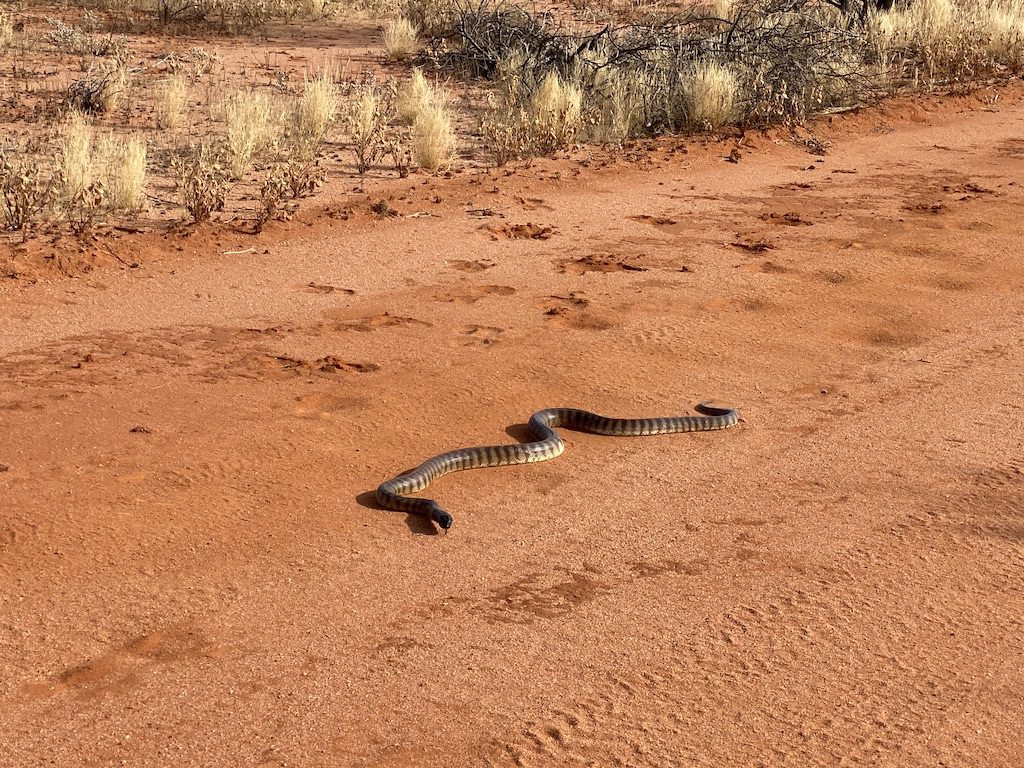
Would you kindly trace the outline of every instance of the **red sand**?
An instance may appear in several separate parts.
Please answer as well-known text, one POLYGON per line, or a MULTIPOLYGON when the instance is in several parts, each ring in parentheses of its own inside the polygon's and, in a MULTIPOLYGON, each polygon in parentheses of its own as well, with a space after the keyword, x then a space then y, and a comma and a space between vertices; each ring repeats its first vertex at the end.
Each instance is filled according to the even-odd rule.
POLYGON ((1024 105, 1012 97, 986 110, 970 99, 916 108, 892 123, 872 112, 820 129, 836 143, 823 158, 761 137, 729 164, 729 145, 673 154, 664 148, 603 168, 540 162, 530 174, 402 182, 390 203, 409 218, 331 217, 351 202, 342 196, 257 240, 209 229, 184 240, 143 234, 118 241, 138 269, 102 267, 77 279, 13 280, 0 293, 0 762, 5 766, 444 766, 469 765, 714 766, 767 765, 1020 766, 1024 702, 1024 543, 1022 205, 1024 105), (567 454, 546 464, 455 474, 430 489, 456 519, 450 536, 368 501, 377 483, 441 450, 517 438, 533 410, 566 404, 617 416, 677 415, 705 397, 740 408, 746 422, 724 433, 619 439, 567 432, 567 454), (466 215, 487 207, 504 218, 466 215))

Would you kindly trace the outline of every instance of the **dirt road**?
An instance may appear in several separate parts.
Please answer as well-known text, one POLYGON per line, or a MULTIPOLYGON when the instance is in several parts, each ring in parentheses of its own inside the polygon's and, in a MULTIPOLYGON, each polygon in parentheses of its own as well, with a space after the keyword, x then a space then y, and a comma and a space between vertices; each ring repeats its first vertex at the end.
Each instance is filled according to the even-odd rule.
POLYGON ((82 277, 0 287, 0 614, 0 760, 4 766, 584 766, 1016 766, 1024 762, 1018 727, 1024 716, 1024 399, 1024 264, 1020 256, 1024 193, 1024 105, 1018 99, 987 110, 922 112, 886 128, 883 116, 835 127, 827 155, 764 139, 729 164, 721 147, 655 150, 647 161, 586 168, 540 163, 529 174, 410 182, 392 202, 400 219, 332 219, 333 203, 266 247, 230 237, 193 240, 194 253, 82 277), (739 407, 745 422, 723 433, 618 439, 566 432, 567 453, 553 463, 455 474, 430 490, 456 518, 450 536, 433 535, 423 521, 373 507, 369 493, 381 481, 443 449, 519 439, 531 411, 562 404, 622 417, 678 414, 704 398, 739 407))

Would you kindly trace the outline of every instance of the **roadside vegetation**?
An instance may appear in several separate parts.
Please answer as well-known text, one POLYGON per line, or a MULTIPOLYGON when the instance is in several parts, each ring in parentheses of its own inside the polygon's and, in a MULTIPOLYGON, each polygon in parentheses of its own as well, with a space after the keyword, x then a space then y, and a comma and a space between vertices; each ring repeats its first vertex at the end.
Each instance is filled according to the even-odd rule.
POLYGON ((26 239, 33 231, 66 227, 82 236, 105 224, 152 218, 154 208, 182 223, 206 222, 229 208, 255 231, 293 214, 301 199, 315 194, 329 176, 399 176, 450 171, 469 164, 496 166, 596 143, 614 149, 639 138, 801 124, 813 115, 856 108, 893 94, 917 91, 960 91, 1018 75, 1024 67, 1024 0, 718 0, 667 10, 655 3, 576 2, 571 11, 497 0, 194 0, 87 0, 56 5, 4 2, 0 11, 0 121, 14 127, 0 143, 0 227, 26 239), (257 47, 267 31, 349 23, 352 16, 378 25, 378 62, 357 72, 338 66, 296 73, 267 64, 256 77, 230 78, 218 54, 218 41, 250 38, 257 47))

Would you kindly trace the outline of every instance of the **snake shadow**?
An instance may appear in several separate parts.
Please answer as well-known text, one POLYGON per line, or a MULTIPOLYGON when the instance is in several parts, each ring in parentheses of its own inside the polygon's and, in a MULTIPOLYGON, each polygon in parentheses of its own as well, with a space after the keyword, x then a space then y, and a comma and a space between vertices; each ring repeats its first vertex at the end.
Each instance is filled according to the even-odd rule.
POLYGON ((414 535, 438 535, 439 531, 432 521, 423 516, 389 509, 379 504, 376 499, 376 489, 358 494, 356 498, 357 504, 368 509, 388 512, 392 514, 404 514, 406 518, 405 523, 414 535))
MULTIPOLYGON (((412 533, 419 535, 439 535, 440 532, 433 522, 423 516, 389 509, 379 504, 376 498, 376 489, 358 494, 355 500, 362 507, 373 510, 406 515, 406 524, 412 533)), ((511 424, 504 432, 519 443, 533 442, 536 438, 531 432, 527 423, 511 424)), ((403 474, 415 468, 412 467, 399 474, 403 474)))

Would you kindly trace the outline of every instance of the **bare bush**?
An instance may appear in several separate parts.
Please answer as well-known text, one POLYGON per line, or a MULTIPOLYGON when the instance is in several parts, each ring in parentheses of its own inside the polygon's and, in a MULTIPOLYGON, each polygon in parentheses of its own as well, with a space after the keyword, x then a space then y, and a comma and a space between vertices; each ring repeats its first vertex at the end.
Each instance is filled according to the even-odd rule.
POLYGON ((268 170, 261 185, 260 190, 259 206, 253 222, 253 233, 261 233, 269 221, 276 218, 289 218, 291 211, 285 199, 288 183, 284 169, 280 166, 275 165, 268 170))
POLYGON ((89 56, 98 57, 111 55, 118 56, 124 54, 126 47, 124 37, 115 37, 112 33, 105 37, 99 36, 56 18, 47 18, 52 30, 46 35, 47 41, 59 52, 82 56, 89 56))
MULTIPOLYGON (((471 5, 460 5, 450 37, 448 60, 468 74, 507 81, 511 69, 513 88, 502 95, 500 107, 513 116, 517 105, 532 114, 535 96, 552 73, 583 91, 583 121, 597 127, 596 136, 613 137, 638 132, 656 134, 688 127, 695 67, 703 61, 727 68, 737 82, 738 105, 733 119, 749 124, 802 119, 805 115, 861 92, 868 83, 859 64, 864 61, 865 36, 838 10, 810 0, 735 0, 728 19, 717 18, 698 7, 671 15, 652 13, 633 23, 609 24, 595 33, 566 29, 552 19, 497 0, 479 0, 471 5)), ((516 141, 521 131, 511 124, 502 131, 516 141)), ((557 141, 549 141, 549 147, 567 144, 569 130, 557 141)), ((569 106, 566 116, 571 118, 576 110, 569 106)))
POLYGON ((22 232, 23 239, 27 238, 28 228, 34 217, 46 209, 53 196, 52 176, 39 146, 30 142, 23 145, 0 145, 0 214, 5 228, 22 232))
POLYGON ((106 199, 104 188, 100 182, 94 181, 68 201, 66 205, 65 214, 68 224, 73 233, 80 236, 90 231, 95 225, 97 219, 105 207, 106 199))
POLYGON ((386 150, 387 134, 391 116, 390 94, 373 82, 365 82, 358 87, 355 98, 349 104, 346 117, 346 122, 356 160, 357 171, 362 174, 379 161, 386 150))
POLYGON ((99 114, 115 110, 126 96, 130 81, 129 73, 123 62, 114 60, 91 66, 84 76, 76 80, 68 87, 67 102, 72 109, 89 114, 99 114))
POLYGON ((411 148, 407 137, 403 134, 396 133, 388 140, 386 153, 391 159, 393 167, 398 174, 400 178, 406 178, 409 174, 413 158, 411 148))
POLYGON ((209 220, 213 213, 223 210, 227 195, 232 185, 232 175, 226 164, 223 152, 210 144, 201 143, 192 149, 177 153, 171 158, 171 165, 176 175, 177 187, 184 208, 193 222, 199 223, 209 220))

